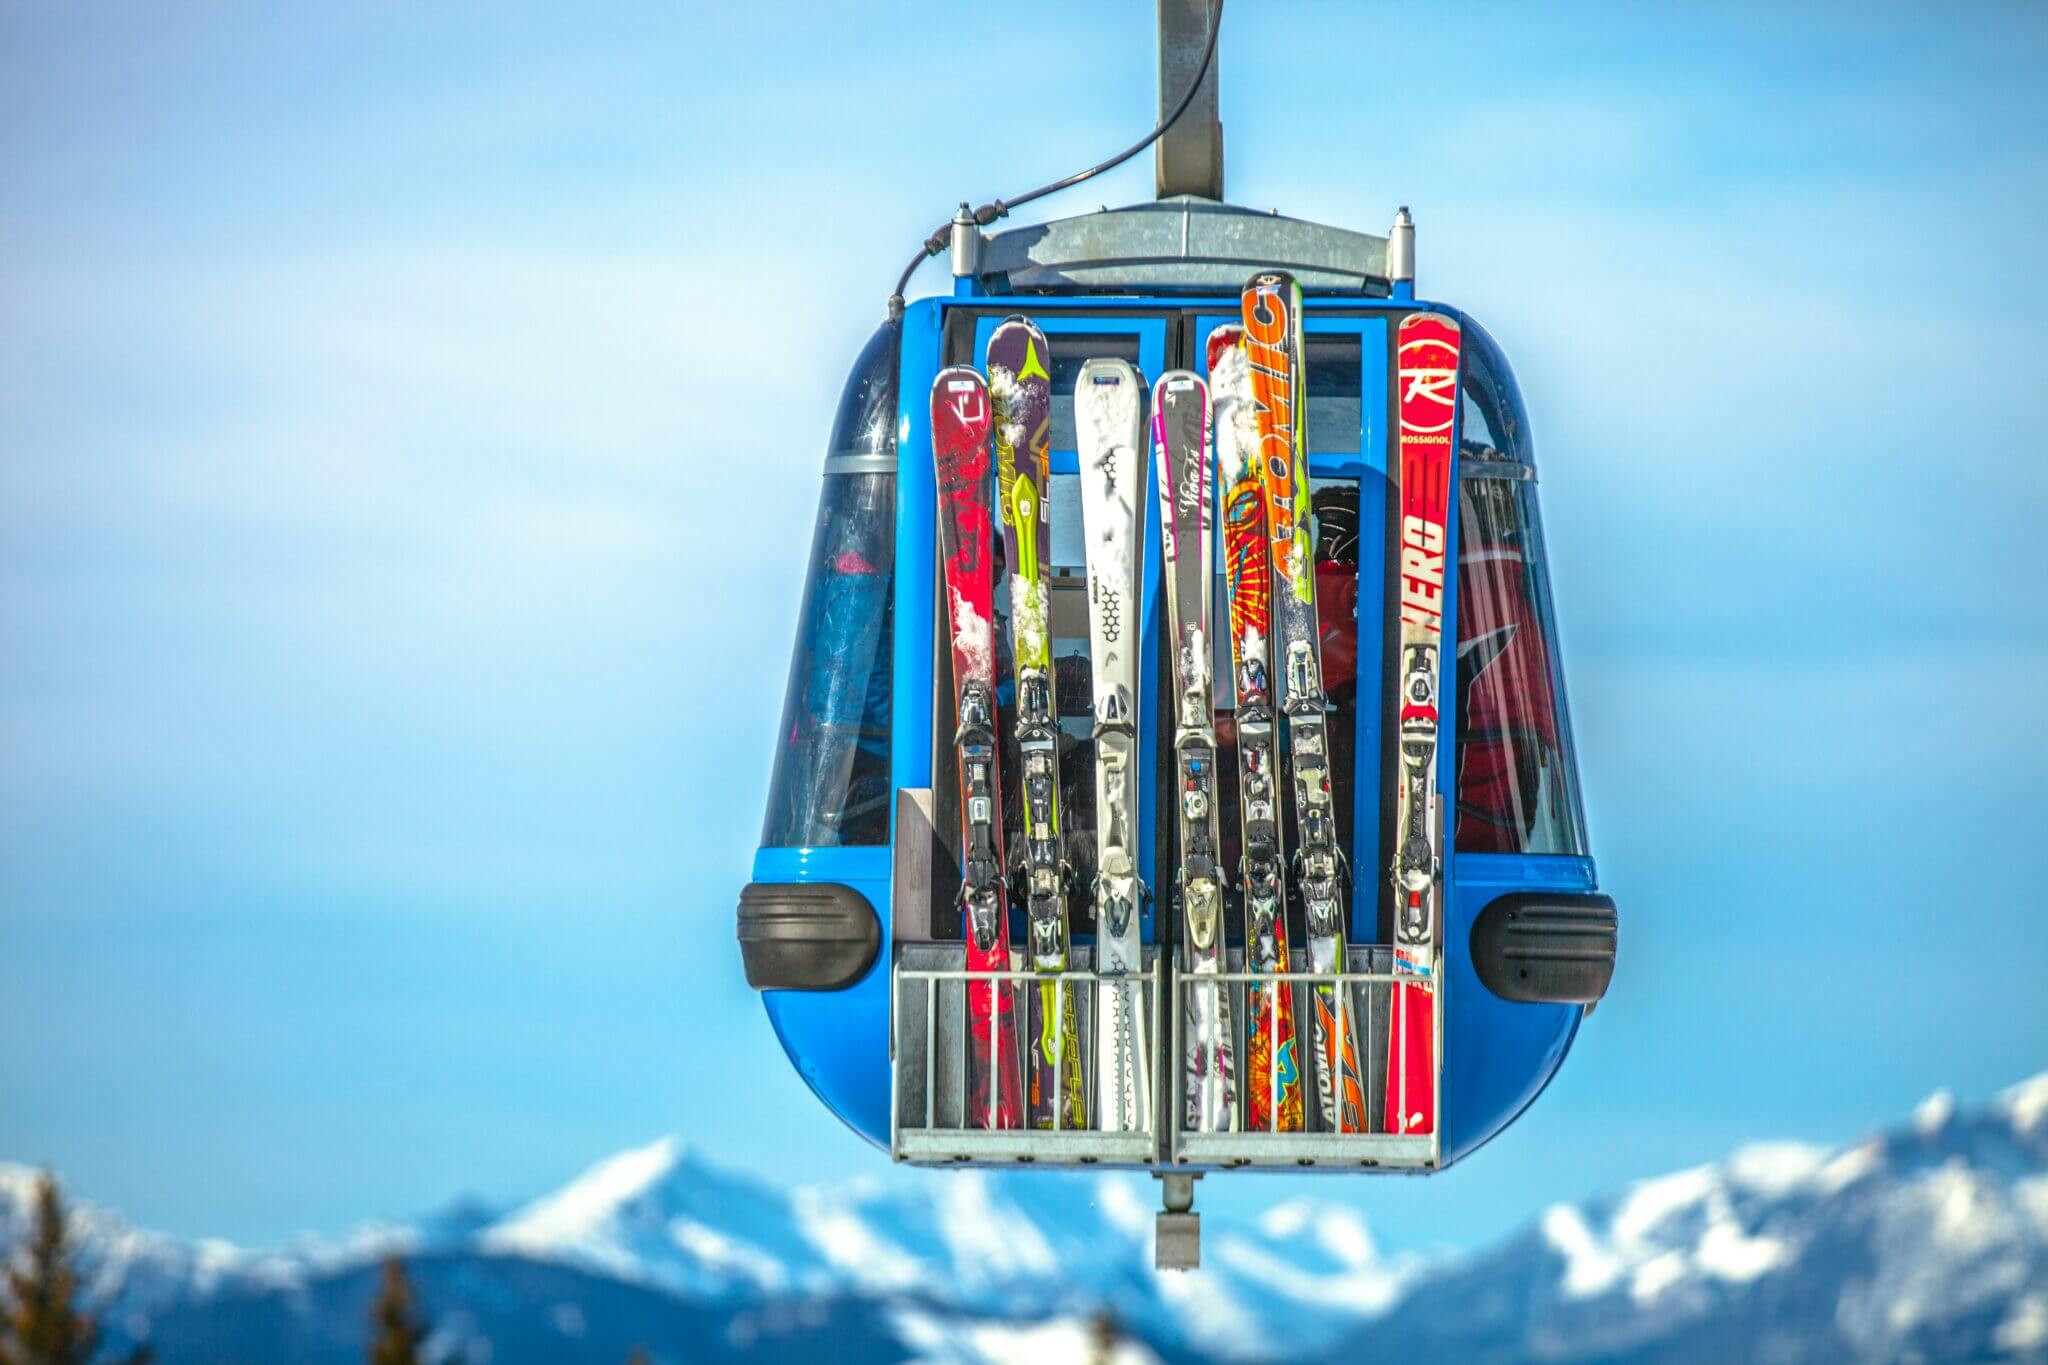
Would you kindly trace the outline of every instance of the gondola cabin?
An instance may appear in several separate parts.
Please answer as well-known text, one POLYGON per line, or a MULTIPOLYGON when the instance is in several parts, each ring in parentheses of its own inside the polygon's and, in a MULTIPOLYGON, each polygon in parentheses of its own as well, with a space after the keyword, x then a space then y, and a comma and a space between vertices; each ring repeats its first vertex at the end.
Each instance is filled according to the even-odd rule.
MULTIPOLYGON (((1128 1166, 1172 1178, 1235 1168, 1427 1172, 1463 1158, 1509 1126, 1552 1078, 1613 972, 1617 914, 1599 888, 1584 823, 1538 505, 1537 452, 1508 361, 1477 320, 1449 304, 1414 297, 1413 232, 1404 212, 1387 239, 1173 193, 1160 201, 986 235, 965 217, 952 234, 953 293, 912 302, 877 330, 854 363, 824 455, 820 501, 760 847, 737 913, 745 968, 790 1059, 824 1105, 876 1146, 905 1162, 1128 1166), (1278 268, 1301 285, 1312 566, 1327 704, 1328 771, 1344 874, 1347 956, 1322 987, 1357 1052, 1365 1122, 1332 1128, 1312 1101, 1296 1124, 1247 1124, 1240 1067, 1237 1116, 1221 1127, 1190 1122, 1184 1056, 1190 1000, 1178 909, 1172 702, 1157 498, 1144 496, 1138 583, 1137 830, 1143 959, 1135 978, 1094 972, 1096 827, 1089 609, 1074 388, 1087 361, 1127 361, 1151 390, 1171 370, 1208 376, 1213 333, 1241 323, 1241 292, 1253 274, 1278 268), (967 1085, 969 980, 964 968, 960 793, 953 677, 936 539, 931 389, 946 366, 985 367, 993 331, 1017 315, 1042 331, 1051 386, 1049 599, 1062 839, 1074 950, 1066 975, 1092 1089, 1106 991, 1136 989, 1148 1090, 1138 1122, 1112 1123, 1099 1111, 1046 1128, 976 1123, 967 1085), (1425 311, 1453 321, 1461 337, 1451 424, 1434 810, 1439 845, 1431 1060, 1425 1123, 1393 1122, 1396 865, 1398 730, 1400 326, 1425 311)), ((1213 678, 1223 868, 1239 866, 1235 702, 1227 632, 1217 627, 1213 678)), ((1021 818, 1005 566, 998 565, 995 596, 1003 813, 1014 851, 1021 818)), ((1234 875, 1224 896, 1231 1020, 1262 985, 1244 969, 1244 910, 1234 875)), ((1290 982, 1301 1047, 1280 1065, 1307 1088, 1324 1082, 1306 1041, 1314 986, 1290 982)), ((1299 894, 1287 906, 1295 972, 1306 971, 1299 894)), ((1012 963, 1019 1011, 1035 996, 1020 952, 1012 963)), ((1020 896, 1011 896, 1010 943, 1026 942, 1020 896)), ((1217 621, 1225 620, 1221 556, 1211 565, 1217 621)))

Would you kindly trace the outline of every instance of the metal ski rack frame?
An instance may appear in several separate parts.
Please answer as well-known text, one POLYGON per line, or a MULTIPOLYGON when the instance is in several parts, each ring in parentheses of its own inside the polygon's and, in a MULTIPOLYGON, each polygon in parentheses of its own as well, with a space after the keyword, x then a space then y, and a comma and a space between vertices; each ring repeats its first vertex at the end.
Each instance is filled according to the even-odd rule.
MULTIPOLYGON (((1265 1129, 1201 1133, 1184 1127, 1178 1070, 1170 1109, 1169 1157, 1174 1166, 1219 1169, 1251 1167, 1310 1168, 1399 1168, 1427 1170, 1442 1164, 1439 1131, 1411 1135, 1375 1131, 1339 1133, 1319 1130, 1320 1118, 1314 1105, 1304 1105, 1305 1131, 1282 1131, 1276 1126, 1265 1129)), ((1366 1077, 1369 1126, 1378 1126, 1389 1010, 1394 985, 1410 978, 1393 970, 1391 949, 1384 945, 1352 945, 1342 974, 1294 971, 1279 979, 1293 996, 1296 1017, 1301 1019, 1312 986, 1336 986, 1340 1027, 1350 1030, 1370 1073, 1366 1077)), ((1213 978, 1229 988, 1237 1018, 1244 1019, 1247 991, 1276 983, 1273 975, 1243 971, 1243 951, 1233 948, 1229 956, 1231 970, 1213 978)), ((1176 1026, 1182 1017, 1182 995, 1191 983, 1181 974, 1171 979, 1176 1026)), ((1443 1014, 1442 991, 1434 997, 1435 1028, 1441 1041, 1443 1014)), ((1244 1072, 1237 1074, 1239 1116, 1247 1113, 1244 1072)), ((1441 1067, 1431 1076, 1431 1085, 1441 1087, 1441 1067)))
MULTIPOLYGON (((1320 1131, 1313 1105, 1305 1108, 1306 1131, 1197 1132, 1186 1128, 1180 1029, 1185 994, 1194 984, 1220 984, 1231 992, 1234 1018, 1244 1019, 1247 990, 1273 983, 1274 977, 1244 971, 1242 950, 1231 949, 1228 972, 1199 981, 1172 970, 1171 954, 1147 944, 1142 975, 1109 978, 1093 970, 1093 947, 1074 948, 1075 967, 1057 978, 1079 991, 1081 1036, 1089 1040, 1105 988, 1120 984, 1138 989, 1147 1026, 1147 1063, 1153 1101, 1140 1128, 1130 1131, 972 1127, 966 1119, 967 984, 994 980, 1020 1011, 1044 977, 1027 969, 983 976, 967 972, 961 943, 929 942, 899 944, 893 978, 890 1054, 894 1081, 890 1148, 893 1159, 915 1165, 1030 1164, 1221 1170, 1241 1168, 1433 1169, 1442 1163, 1440 1127, 1425 1134, 1320 1131)), ((1366 1064, 1370 1125, 1378 1128, 1392 987, 1410 978, 1394 970, 1390 946, 1352 945, 1343 974, 1290 973, 1284 981, 1300 1014, 1312 986, 1338 986, 1341 1026, 1350 1029, 1366 1064)), ((1445 992, 1434 991, 1434 1027, 1441 1050, 1445 992)), ((1238 1073, 1236 1114, 1246 1113, 1243 1072, 1238 1073)), ((1092 1088, 1097 1061, 1091 1051, 1084 1064, 1092 1088)), ((1430 1078, 1440 1092, 1441 1067, 1430 1078)))
MULTIPOLYGON (((890 1046, 895 1088, 891 1127, 891 1157, 912 1164, 953 1165, 961 1163, 1099 1165, 1150 1168, 1159 1161, 1158 1084, 1153 1085, 1154 1102, 1135 1131, 1058 1127, 1065 1106, 1054 1106, 1055 1128, 987 1129, 967 1123, 965 1065, 971 1038, 967 1017, 967 983, 996 981, 1020 1011, 1047 976, 1030 970, 975 975, 965 970, 964 945, 935 942, 901 945, 895 966, 890 1046)), ((1074 967, 1055 978, 1078 994, 1081 1038, 1092 1043, 1092 1020, 1099 1011, 1105 988, 1120 984, 1139 989, 1150 1040, 1159 1036, 1164 983, 1157 949, 1145 948, 1143 974, 1111 977, 1092 971, 1093 947, 1074 948, 1074 967)), ((1096 1058, 1084 1055, 1084 1074, 1093 1082, 1096 1058)), ((1158 1066, 1156 1043, 1146 1064, 1158 1066)))

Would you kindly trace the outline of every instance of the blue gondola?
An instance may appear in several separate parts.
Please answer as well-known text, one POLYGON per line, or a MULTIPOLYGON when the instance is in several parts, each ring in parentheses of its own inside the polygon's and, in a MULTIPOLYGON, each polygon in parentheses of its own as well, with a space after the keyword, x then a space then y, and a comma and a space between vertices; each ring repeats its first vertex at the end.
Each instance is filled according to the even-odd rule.
MULTIPOLYGON (((946 799, 951 713, 943 682, 944 616, 936 611, 935 496, 926 396, 942 366, 980 363, 990 330, 1012 313, 1035 319, 1053 349, 1054 652, 1085 670, 1086 638, 1071 405, 1073 375, 1090 356, 1121 356, 1151 381, 1172 368, 1202 369, 1208 331, 1236 318, 1242 282, 1265 267, 1291 270, 1306 291, 1309 464, 1320 521, 1317 555, 1334 716, 1351 754, 1337 781, 1351 870, 1351 941, 1388 943, 1387 531, 1393 326, 1422 307, 1456 317, 1466 337, 1446 620, 1458 624, 1455 678, 1447 661, 1440 1131, 1416 1160, 1368 1147, 1300 1149, 1292 1166, 1434 1170, 1466 1156, 1508 1126, 1550 1081, 1611 976, 1616 940, 1614 903, 1600 894, 1583 822, 1537 504, 1533 442, 1517 383, 1497 345, 1470 314, 1413 293, 1414 231, 1405 210, 1385 239, 1223 204, 1213 73, 1205 58, 1192 119, 1159 144, 1160 200, 988 235, 965 209, 948 236, 954 292, 895 307, 855 360, 832 431, 762 840, 738 915, 745 968, 791 1061, 824 1104, 869 1141, 903 1159, 935 1158, 903 1141, 946 1058, 923 1055, 924 1076, 906 1075, 905 1034, 921 1030, 899 974, 960 935, 947 886, 957 887, 946 799)), ((1178 1173, 1281 1162, 1216 1153, 1192 1160, 1161 1126, 1142 1146, 947 1148, 950 1159, 1098 1161, 1178 1173)), ((1145 536, 1144 695, 1159 697, 1160 573, 1155 509, 1145 536)), ((1159 793, 1141 788, 1142 853, 1153 887, 1171 887, 1159 793)), ((1062 713, 1077 755, 1088 747, 1085 671, 1077 688, 1061 679, 1062 713)), ((1141 735, 1146 772, 1159 772, 1164 710, 1151 708, 1141 735)), ((1144 920, 1147 944, 1172 943, 1173 915, 1163 896, 1144 920)), ((1162 3, 1162 71, 1172 67, 1176 38, 1162 3)), ((915 1040, 929 1055, 943 1046, 935 1031, 915 1040)), ((918 1006, 935 1021, 942 994, 918 1006)))

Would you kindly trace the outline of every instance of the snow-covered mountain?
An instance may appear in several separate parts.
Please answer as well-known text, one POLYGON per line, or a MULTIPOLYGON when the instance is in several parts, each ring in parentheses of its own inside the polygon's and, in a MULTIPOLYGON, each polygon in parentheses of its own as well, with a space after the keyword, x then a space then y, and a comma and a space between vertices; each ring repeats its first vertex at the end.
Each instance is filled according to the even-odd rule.
MULTIPOLYGON (((355 1360, 379 1254, 405 1251, 444 1360, 616 1362, 637 1342, 664 1359, 1065 1359, 1085 1354, 1093 1318, 1106 1307, 1128 1338, 1124 1359, 1247 1357, 1260 1342, 1293 1355, 1489 1360, 2048 1360, 2048 1072, 1967 1113, 1937 1095, 1901 1127, 1834 1150, 1774 1142, 1743 1148, 1725 1160, 1542 1212, 1522 1233, 1487 1251, 1439 1261, 1382 1258, 1355 1211, 1313 1202, 1321 1181, 1244 1228, 1205 1219, 1204 1271, 1178 1276, 1149 1268, 1153 1188, 1139 1176, 964 1173, 788 1191, 715 1167, 671 1139, 608 1158, 553 1194, 498 1217, 467 1208, 410 1228, 373 1228, 348 1242, 259 1253, 143 1233, 82 1201, 75 1214, 90 1287, 116 1332, 152 1340, 162 1361, 355 1360)), ((25 1234, 32 1173, 0 1166, 0 1248, 25 1234)))
POLYGON ((1554 1205, 1506 1245, 1430 1274, 1369 1335, 1375 1347, 1416 1344, 1436 1356, 1463 1360, 1852 1361, 2048 1360, 2048 1072, 1967 1113, 1944 1091, 1923 1102, 1906 1125, 1833 1150, 1781 1142, 1744 1147, 1725 1162, 1646 1181, 1579 1205, 1554 1205))
POLYGON ((558 1192, 507 1215, 476 1238, 479 1250, 562 1262, 695 1298, 749 1298, 828 1293, 920 1298, 971 1313, 1018 1317, 1087 1316, 1107 1302, 1126 1326, 1158 1342, 1246 1343, 1281 1333, 1322 1345, 1391 1303, 1420 1263, 1383 1261, 1355 1210, 1297 1200, 1269 1210, 1252 1228, 1232 1229, 1209 1220, 1204 1272, 1191 1276, 1156 1273, 1149 1264, 1156 1193, 1149 1179, 1129 1174, 1072 1175, 962 1171, 905 1184, 875 1181, 783 1192, 704 1164, 670 1139, 602 1162, 558 1192), (1316 1309, 1302 1326, 1301 1305, 1316 1309))

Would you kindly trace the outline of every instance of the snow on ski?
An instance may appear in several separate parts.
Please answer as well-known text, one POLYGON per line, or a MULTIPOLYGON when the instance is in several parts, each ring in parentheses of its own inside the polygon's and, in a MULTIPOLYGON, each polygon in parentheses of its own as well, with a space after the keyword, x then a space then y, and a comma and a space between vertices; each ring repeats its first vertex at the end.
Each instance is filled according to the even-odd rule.
MULTIPOLYGON (((1274 632, 1279 653, 1299 848, 1295 856, 1312 974, 1340 973, 1346 969, 1344 859, 1337 837, 1328 770, 1326 699, 1322 683, 1311 543, 1311 493, 1305 443, 1305 379, 1300 288, 1292 276, 1275 270, 1254 276, 1243 291, 1241 304, 1259 462, 1264 482, 1273 589, 1274 632)), ((1353 1034, 1355 1019, 1348 992, 1324 982, 1311 991, 1318 1105, 1323 1129, 1340 1133, 1367 1132, 1364 1097, 1353 1034)))
POLYGON ((1436 1128, 1435 991, 1441 855, 1437 804, 1441 615, 1445 575, 1450 473, 1457 406, 1461 333, 1456 320, 1424 312, 1403 318, 1397 333, 1396 371, 1401 522, 1395 570, 1400 589, 1399 666, 1395 673, 1399 714, 1394 880, 1396 973, 1413 979, 1396 982, 1390 1026, 1386 1113, 1387 1132, 1429 1134, 1436 1128))
POLYGON ((1143 887, 1137 868, 1137 710, 1139 646, 1138 550, 1145 475, 1143 381, 1135 367, 1119 359, 1091 359, 1082 365, 1074 395, 1087 575, 1096 758, 1096 865, 1097 970, 1103 976, 1096 1019, 1097 1114, 1104 1131, 1140 1131, 1148 1127, 1150 1111, 1139 916, 1143 887))
MULTIPOLYGON (((1063 857, 1059 818, 1058 725, 1052 673, 1049 602, 1050 519, 1048 502, 1051 389, 1047 340, 1037 326, 1022 316, 1011 316, 995 329, 988 343, 987 366, 994 411, 999 482, 1004 502, 1025 844, 1021 864, 1030 963, 1034 971, 1052 975, 1068 970, 1071 935, 1065 895, 1068 870, 1063 857)), ((1075 987, 1054 980, 1039 983, 1036 1031, 1029 1072, 1029 1113, 1033 1127, 1079 1129, 1088 1125, 1075 987)))
POLYGON ((1197 979, 1186 984, 1183 1035, 1184 1126, 1193 1132, 1235 1131, 1234 1052, 1228 987, 1198 980, 1223 970, 1222 875, 1217 818, 1210 620, 1213 589, 1212 498, 1208 392, 1202 380, 1190 372, 1175 371, 1161 377, 1154 398, 1152 437, 1157 470, 1169 633, 1172 643, 1175 708, 1174 755, 1180 861, 1176 875, 1184 930, 1184 971, 1197 979))
MULTIPOLYGON (((1240 883, 1245 915, 1246 971, 1279 975, 1289 970, 1282 829, 1279 817, 1273 695, 1270 670, 1271 582, 1263 482, 1255 452, 1257 436, 1252 413, 1250 376, 1241 327, 1223 326, 1212 331, 1207 344, 1218 474, 1223 490, 1224 562, 1232 647, 1242 843, 1240 883)), ((1301 1131, 1303 1114, 1291 987, 1260 984, 1248 990, 1244 1064, 1247 1131, 1301 1131)))
MULTIPOLYGON (((961 812, 962 908, 967 970, 971 973, 1003 972, 1011 969, 996 728, 995 655, 993 629, 993 545, 990 466, 991 403, 982 375, 968 367, 951 367, 937 375, 931 393, 931 425, 937 477, 939 547, 948 604, 957 729, 955 742, 961 812)), ((1019 1037, 1012 987, 1002 982, 970 982, 967 992, 969 1038, 966 1076, 969 1127, 1015 1129, 1023 1123, 1019 1037)))

